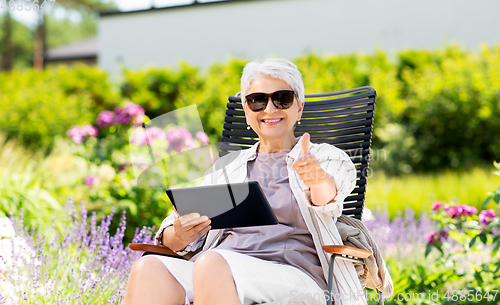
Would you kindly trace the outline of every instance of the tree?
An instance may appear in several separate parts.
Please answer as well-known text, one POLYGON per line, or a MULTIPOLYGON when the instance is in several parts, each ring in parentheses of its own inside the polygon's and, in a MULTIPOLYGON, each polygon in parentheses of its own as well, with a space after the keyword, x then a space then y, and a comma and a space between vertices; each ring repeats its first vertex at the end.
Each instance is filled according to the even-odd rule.
MULTIPOLYGON (((43 69, 44 65, 43 55, 46 50, 46 28, 47 26, 45 16, 45 8, 38 10, 38 25, 35 30, 35 41, 33 61, 33 65, 35 69, 43 69)), ((58 0, 57 4, 62 6, 67 9, 74 9, 81 12, 91 13, 95 13, 116 8, 113 3, 103 3, 102 0, 58 0)), ((42 4, 46 2, 44 1, 42 4)))
POLYGON ((33 58, 33 32, 29 27, 13 18, 11 15, 4 14, 0 16, 0 70, 8 71, 14 68, 29 68, 33 66, 32 62, 33 58))
POLYGON ((4 35, 2 40, 3 48, 1 65, 1 69, 7 71, 12 70, 14 63, 13 41, 12 40, 12 18, 8 9, 7 9, 4 21, 4 35))

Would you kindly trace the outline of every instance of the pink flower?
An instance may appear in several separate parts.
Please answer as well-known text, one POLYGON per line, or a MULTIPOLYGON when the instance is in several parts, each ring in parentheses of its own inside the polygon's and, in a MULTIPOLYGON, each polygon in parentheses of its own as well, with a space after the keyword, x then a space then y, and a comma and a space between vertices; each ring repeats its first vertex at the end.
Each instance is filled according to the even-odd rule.
POLYGON ((483 210, 479 215, 479 224, 483 226, 487 226, 491 221, 492 219, 496 217, 496 216, 493 209, 488 209, 490 210, 483 210))
POLYGON ((160 128, 156 127, 152 127, 150 128, 145 128, 147 129, 140 128, 135 131, 134 132, 131 136, 129 140, 131 144, 134 144, 139 146, 143 146, 147 144, 150 145, 155 141, 158 140, 164 140, 166 139, 166 135, 160 128))
POLYGON ((474 215, 478 213, 478 211, 476 207, 471 206, 463 205, 463 209, 464 209, 466 215, 464 216, 473 215, 474 215))
POLYGON ((83 143, 84 139, 84 137, 81 132, 80 126, 74 125, 67 131, 67 135, 72 138, 73 142, 77 144, 79 144, 83 143))
POLYGON ((92 187, 92 186, 97 185, 100 183, 100 178, 96 176, 92 175, 88 175, 84 180, 84 184, 88 185, 92 187))
POLYGON ((439 201, 432 203, 431 207, 432 209, 432 210, 436 211, 437 210, 442 206, 444 206, 445 202, 443 201, 439 201))
POLYGON ((92 137, 96 137, 98 133, 98 129, 95 127, 91 125, 85 125, 80 129, 82 129, 82 133, 86 136, 92 137))
POLYGON ((97 136, 98 130, 94 126, 90 125, 84 125, 82 126, 74 125, 67 131, 67 135, 72 138, 72 139, 76 144, 80 144, 84 142, 85 137, 93 137, 97 136))
POLYGON ((136 126, 138 126, 142 125, 143 122, 145 117, 144 113, 143 113, 132 117, 132 124, 136 126))
POLYGON ((115 113, 107 110, 100 112, 97 118, 97 125, 99 128, 103 128, 108 127, 114 124, 115 117, 115 113))
POLYGON ((465 217, 473 214, 477 214, 477 210, 475 207, 464 205, 459 205, 457 206, 456 206, 447 210, 448 213, 452 218, 463 217, 461 216, 465 217))
POLYGON ((204 144, 207 144, 209 142, 209 138, 206 133, 199 131, 197 131, 195 136, 204 144))
POLYGON ((432 232, 424 236, 428 244, 441 244, 444 239, 448 239, 448 234, 446 231, 442 230, 438 232, 436 232, 432 231, 432 232))
POLYGON ((100 113, 97 118, 97 127, 102 128, 108 127, 114 125, 124 125, 128 124, 132 122, 135 127, 141 125, 145 117, 144 110, 141 106, 131 102, 129 102, 123 107, 116 107, 114 112, 106 110, 100 113))
POLYGON ((176 127, 166 133, 166 138, 169 143, 169 146, 167 150, 169 152, 173 150, 177 152, 181 152, 183 148, 187 147, 188 148, 192 148, 193 144, 193 140, 191 135, 189 131, 185 128, 180 127, 176 127))
POLYGON ((160 140, 164 140, 166 139, 166 135, 163 131, 163 130, 157 127, 153 127, 149 128, 146 128, 146 132, 145 134, 146 138, 146 142, 147 144, 151 144, 153 141, 160 140))

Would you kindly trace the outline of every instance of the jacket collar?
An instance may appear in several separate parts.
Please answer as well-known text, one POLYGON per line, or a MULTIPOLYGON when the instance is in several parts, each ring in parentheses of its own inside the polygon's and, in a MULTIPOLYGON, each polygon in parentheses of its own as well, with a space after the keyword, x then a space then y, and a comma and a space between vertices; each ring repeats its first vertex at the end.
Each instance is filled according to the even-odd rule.
MULTIPOLYGON (((257 156, 257 152, 258 148, 260 145, 260 141, 259 141, 253 145, 248 149, 244 150, 245 155, 244 156, 244 160, 245 158, 247 162, 250 161, 254 161, 257 156)), ((302 137, 301 135, 298 142, 286 156, 294 160, 298 159, 300 156, 302 151, 302 147, 301 143, 302 141, 302 137)), ((309 148, 310 150, 311 148, 311 143, 309 148)))

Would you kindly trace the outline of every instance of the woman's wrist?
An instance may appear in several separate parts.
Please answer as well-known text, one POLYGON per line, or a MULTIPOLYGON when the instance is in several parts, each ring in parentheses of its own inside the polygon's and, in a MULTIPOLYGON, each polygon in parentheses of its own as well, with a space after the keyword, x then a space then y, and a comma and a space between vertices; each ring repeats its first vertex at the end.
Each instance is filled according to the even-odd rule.
POLYGON ((337 188, 333 177, 327 176, 329 177, 316 186, 311 188, 311 203, 316 206, 323 206, 333 201, 337 194, 337 188))
POLYGON ((182 251, 186 248, 189 243, 187 243, 187 244, 178 238, 175 234, 174 227, 172 226, 168 226, 163 229, 163 236, 162 241, 163 245, 169 248, 173 251, 178 251, 176 252, 182 251))

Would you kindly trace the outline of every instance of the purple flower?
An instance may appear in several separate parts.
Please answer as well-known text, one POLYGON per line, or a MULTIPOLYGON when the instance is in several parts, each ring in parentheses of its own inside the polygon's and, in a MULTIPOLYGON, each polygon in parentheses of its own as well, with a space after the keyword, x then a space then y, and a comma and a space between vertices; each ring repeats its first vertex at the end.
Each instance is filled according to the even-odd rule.
POLYGON ((115 110, 116 115, 115 119, 115 123, 122 124, 127 124, 132 123, 137 126, 141 125, 145 117, 144 113, 144 109, 140 106, 132 102, 128 102, 123 108, 117 107, 115 110))
POLYGON ((490 210, 483 210, 479 215, 479 224, 483 226, 487 226, 491 221, 492 219, 496 217, 496 216, 493 209, 488 209, 490 210))
POLYGON ((195 136, 204 144, 207 144, 209 142, 209 138, 206 133, 199 131, 197 131, 195 136))
POLYGON ((128 115, 125 113, 123 111, 120 107, 117 107, 115 110, 114 124, 121 124, 125 125, 130 123, 130 119, 128 115))
POLYGON ((100 178, 96 176, 92 175, 88 175, 84 180, 84 184, 88 185, 92 187, 92 186, 97 185, 100 183, 100 178))
POLYGON ((166 133, 166 138, 169 143, 169 146, 167 150, 169 152, 173 150, 177 152, 181 152, 184 147, 191 148, 193 147, 193 141, 192 137, 190 133, 186 128, 180 127, 176 127, 166 133))
MULTIPOLYGON (((113 212, 108 216, 103 216, 102 220, 98 226, 95 211, 89 222, 87 218, 87 211, 82 201, 81 213, 77 213, 75 205, 70 197, 65 206, 65 230, 61 236, 53 227, 51 232, 54 238, 49 238, 40 228, 29 233, 28 228, 23 225, 23 217, 22 212, 15 220, 13 214, 9 214, 15 229, 16 239, 24 240, 22 244, 16 242, 20 247, 13 248, 12 254, 17 254, 13 258, 11 268, 5 268, 0 281, 0 285, 10 284, 14 278, 29 278, 33 280, 12 287, 19 299, 36 299, 42 294, 53 296, 55 303, 65 304, 70 298, 79 304, 90 303, 86 298, 97 297, 108 299, 110 304, 116 302, 119 294, 123 293, 125 289, 125 283, 133 263, 142 255, 138 252, 130 251, 123 242, 126 225, 125 210, 122 215, 119 226, 113 236, 110 228, 113 212), (67 296, 57 288, 65 286, 75 280, 80 283, 79 287, 68 291, 67 296), (69 255, 60 255, 61 250, 70 248, 75 250, 69 255), (61 278, 61 273, 69 271, 69 278, 61 278), (102 294, 107 289, 112 291, 110 293, 102 294), (44 279, 40 279, 43 271, 44 279)), ((133 243, 153 243, 153 228, 144 227, 140 230, 136 228, 136 233, 133 239, 133 243)), ((4 257, 1 261, 6 262, 4 257)))
POLYGON ((119 165, 119 171, 121 171, 125 170, 127 166, 131 165, 131 163, 129 162, 125 162, 127 163, 123 163, 119 165))
POLYGON ((432 210, 436 211, 437 210, 446 203, 443 202, 445 201, 439 201, 432 203, 431 207, 432 209, 432 210))
POLYGON ((103 128, 108 127, 114 124, 115 114, 116 113, 106 110, 105 110, 100 113, 99 114, 97 118, 97 125, 99 128, 103 128))
POLYGON ((121 111, 131 117, 134 117, 142 114, 143 116, 144 112, 144 109, 140 106, 134 103, 130 102, 126 104, 126 106, 121 111))

